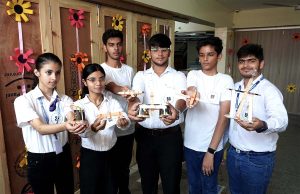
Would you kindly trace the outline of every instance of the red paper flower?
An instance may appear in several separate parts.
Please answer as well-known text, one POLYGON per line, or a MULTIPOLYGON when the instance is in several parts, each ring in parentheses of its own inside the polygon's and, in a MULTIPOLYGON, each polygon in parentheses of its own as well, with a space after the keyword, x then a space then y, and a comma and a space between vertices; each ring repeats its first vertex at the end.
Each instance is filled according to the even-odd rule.
POLYGON ((300 33, 294 33, 293 35, 293 39, 296 41, 300 41, 300 33))
POLYGON ((79 28, 83 27, 84 23, 83 25, 82 19, 83 20, 85 19, 84 12, 83 10, 78 10, 80 11, 76 12, 72 9, 69 9, 69 19, 71 22, 71 26, 73 26, 77 28, 79 28))
POLYGON ((233 55, 234 51, 232 48, 230 48, 227 50, 227 54, 230 56, 233 55))
POLYGON ((122 54, 120 57, 120 62, 123 63, 125 62, 125 58, 122 54))
POLYGON ((142 34, 146 36, 150 33, 151 27, 149 24, 143 24, 142 28, 141 29, 142 34))
POLYGON ((26 53, 21 54, 19 48, 15 48, 14 50, 15 52, 15 56, 10 56, 10 60, 13 60, 17 63, 15 63, 18 68, 18 73, 22 73, 24 71, 24 67, 28 73, 29 72, 32 70, 30 63, 33 64, 35 63, 35 60, 28 57, 32 54, 33 54, 33 50, 31 49, 27 50, 26 53))
POLYGON ((249 43, 250 42, 248 38, 244 38, 242 42, 243 45, 245 45, 249 43))
POLYGON ((78 71, 81 72, 85 66, 84 63, 84 62, 88 62, 88 58, 87 54, 82 52, 77 52, 79 53, 72 54, 71 59, 72 63, 73 61, 77 67, 78 71))

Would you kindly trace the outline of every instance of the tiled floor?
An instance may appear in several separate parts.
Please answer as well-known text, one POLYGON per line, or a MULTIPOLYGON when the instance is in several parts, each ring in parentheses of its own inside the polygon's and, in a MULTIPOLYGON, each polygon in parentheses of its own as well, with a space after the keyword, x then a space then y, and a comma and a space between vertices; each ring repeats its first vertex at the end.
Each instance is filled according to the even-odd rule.
MULTIPOLYGON (((267 194, 300 194, 300 121, 300 116, 290 115, 289 118, 289 125, 287 131, 280 134, 277 150, 277 157, 275 167, 269 188, 267 194)), ((132 173, 130 183, 130 187, 133 194, 142 194, 139 175, 136 165, 132 169, 132 173)), ((221 187, 222 194, 229 194, 228 186, 227 181, 227 175, 225 161, 221 166, 219 173, 219 183, 221 187)), ((183 164, 183 171, 181 183, 181 194, 188 194, 186 170, 185 166, 183 164)), ((162 194, 161 186, 160 184, 159 190, 159 194, 162 194)))

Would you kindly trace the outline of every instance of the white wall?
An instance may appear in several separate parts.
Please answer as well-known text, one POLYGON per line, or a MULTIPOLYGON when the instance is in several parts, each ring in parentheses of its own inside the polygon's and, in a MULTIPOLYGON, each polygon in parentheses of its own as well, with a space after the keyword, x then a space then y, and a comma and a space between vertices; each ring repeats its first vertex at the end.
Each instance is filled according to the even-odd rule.
POLYGON ((175 32, 198 32, 213 31, 216 29, 213 27, 207 26, 199 24, 193 23, 189 22, 191 23, 187 23, 177 22, 175 20, 175 32))
POLYGON ((215 23, 216 27, 230 27, 234 24, 232 23, 233 15, 232 11, 231 11, 220 4, 215 0, 132 0, 134 1, 153 6, 159 8, 168 10, 176 12, 197 18, 214 23, 215 23))
POLYGON ((233 21, 234 25, 233 28, 247 28, 264 27, 285 26, 295 26, 300 25, 300 10, 294 10, 294 8, 271 8, 267 9, 258 9, 245 11, 241 11, 237 13, 234 13, 233 17, 233 21))

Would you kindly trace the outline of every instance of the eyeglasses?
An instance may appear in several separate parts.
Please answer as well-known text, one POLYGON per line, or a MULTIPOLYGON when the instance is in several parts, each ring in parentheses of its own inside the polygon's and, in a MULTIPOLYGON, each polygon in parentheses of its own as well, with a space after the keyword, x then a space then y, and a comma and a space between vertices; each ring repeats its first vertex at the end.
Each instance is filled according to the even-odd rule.
POLYGON ((259 60, 256 58, 251 58, 247 59, 240 59, 238 60, 238 64, 242 65, 247 64, 253 64, 257 62, 259 60))
POLYGON ((171 49, 169 48, 165 48, 155 47, 151 47, 151 51, 155 53, 159 51, 161 51, 162 53, 166 53, 171 49))
POLYGON ((95 83, 97 81, 101 82, 100 83, 105 81, 105 77, 95 78, 96 77, 93 77, 85 79, 93 83, 95 83))
POLYGON ((209 52, 207 53, 200 53, 199 56, 201 58, 203 58, 207 56, 208 57, 212 57, 216 55, 218 53, 214 52, 209 52))

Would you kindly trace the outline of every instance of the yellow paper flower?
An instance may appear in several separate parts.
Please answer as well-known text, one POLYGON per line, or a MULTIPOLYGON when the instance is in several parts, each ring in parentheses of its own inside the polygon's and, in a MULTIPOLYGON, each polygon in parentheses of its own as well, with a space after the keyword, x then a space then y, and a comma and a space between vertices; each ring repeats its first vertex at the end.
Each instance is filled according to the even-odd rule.
POLYGON ((122 21, 123 17, 121 15, 117 14, 118 15, 114 16, 112 20, 113 20, 112 23, 112 27, 116 30, 122 31, 123 27, 122 25, 124 24, 124 21, 122 21))
POLYGON ((21 18, 22 19, 26 22, 30 21, 26 15, 27 14, 33 14, 33 10, 29 9, 27 9, 31 7, 31 3, 29 2, 27 2, 23 3, 23 0, 12 0, 12 3, 11 1, 7 1, 6 6, 10 7, 12 9, 7 10, 7 14, 10 15, 15 14, 15 19, 17 22, 21 22, 21 18))
POLYGON ((144 63, 148 63, 150 59, 149 52, 149 50, 144 50, 143 53, 142 58, 144 62, 144 63))
POLYGON ((292 83, 288 84, 288 85, 286 89, 287 89, 287 92, 292 93, 294 93, 296 90, 297 89, 295 84, 292 83))

